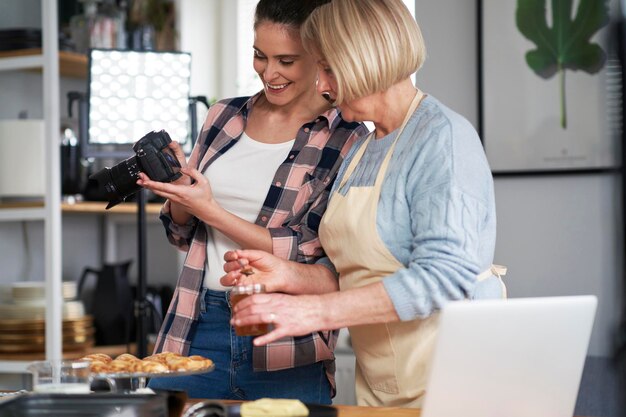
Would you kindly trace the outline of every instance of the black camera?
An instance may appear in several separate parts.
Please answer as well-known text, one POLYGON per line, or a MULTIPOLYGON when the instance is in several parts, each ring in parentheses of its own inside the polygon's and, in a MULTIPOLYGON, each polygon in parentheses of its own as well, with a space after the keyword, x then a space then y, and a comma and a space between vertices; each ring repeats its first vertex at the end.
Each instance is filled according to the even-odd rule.
POLYGON ((152 180, 162 182, 171 182, 181 177, 180 170, 181 166, 173 152, 167 145, 172 142, 167 132, 163 130, 157 132, 153 131, 148 133, 133 145, 135 155, 110 168, 107 167, 89 177, 90 181, 96 181, 106 196, 108 203, 106 209, 111 209, 142 188, 136 184, 139 172, 144 172, 152 180))

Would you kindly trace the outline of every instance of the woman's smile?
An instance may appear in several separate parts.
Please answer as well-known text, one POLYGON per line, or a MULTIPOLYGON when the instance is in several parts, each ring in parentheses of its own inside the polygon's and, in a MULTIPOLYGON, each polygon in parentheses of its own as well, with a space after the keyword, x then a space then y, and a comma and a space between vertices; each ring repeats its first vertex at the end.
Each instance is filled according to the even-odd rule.
POLYGON ((281 84, 272 84, 266 81, 265 85, 266 87, 266 91, 276 94, 283 92, 291 83, 290 82, 281 84))

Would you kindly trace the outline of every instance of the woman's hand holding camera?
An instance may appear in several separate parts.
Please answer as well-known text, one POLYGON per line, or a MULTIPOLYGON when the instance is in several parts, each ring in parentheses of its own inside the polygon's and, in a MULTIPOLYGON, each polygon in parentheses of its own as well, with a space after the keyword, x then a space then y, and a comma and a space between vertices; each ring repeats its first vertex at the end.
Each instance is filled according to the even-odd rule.
MULTIPOLYGON (((183 150, 179 143, 173 140, 168 146, 170 150, 171 149, 179 163, 181 168, 184 169, 188 167, 187 159, 183 150)), ((183 173, 183 176, 177 180, 172 183, 176 184, 191 185, 191 178, 183 173)))
POLYGON ((220 208, 214 199, 208 179, 201 173, 197 170, 186 167, 180 171, 187 180, 181 184, 182 178, 173 183, 163 183, 150 180, 145 174, 141 173, 137 184, 150 190, 156 194, 167 199, 172 203, 178 204, 184 208, 187 213, 200 219, 206 223, 211 225, 211 213, 214 213, 216 209, 220 208))
POLYGON ((173 152, 181 166, 180 172, 183 174, 181 178, 171 183, 165 183, 151 180, 145 173, 141 172, 137 184, 145 188, 150 190, 157 195, 165 198, 178 205, 186 211, 189 215, 197 217, 206 223, 211 224, 211 215, 215 210, 220 209, 219 205, 215 202, 208 179, 196 169, 189 168, 183 150, 177 142, 172 141, 168 146, 173 152))

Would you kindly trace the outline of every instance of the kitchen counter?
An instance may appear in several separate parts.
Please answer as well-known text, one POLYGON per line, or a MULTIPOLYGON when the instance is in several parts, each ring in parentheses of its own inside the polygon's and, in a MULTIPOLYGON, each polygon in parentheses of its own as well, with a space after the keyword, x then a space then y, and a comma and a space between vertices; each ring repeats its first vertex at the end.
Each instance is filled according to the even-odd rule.
MULTIPOLYGON (((385 417, 419 417, 421 413, 419 409, 415 409, 394 407, 367 407, 359 406, 337 405, 333 405, 338 411, 338 417, 378 417, 376 416, 385 417)), ((238 401, 215 400, 225 404, 231 404, 238 403, 238 401)), ((201 400, 188 400, 186 408, 200 401, 201 400)))
POLYGON ((338 411, 338 417, 368 417, 372 416, 374 417, 378 416, 383 417, 417 417, 421 414, 419 409, 414 409, 394 407, 366 407, 358 406, 336 405, 334 406, 338 411))
MULTIPOLYGON (((349 405, 333 405, 338 411, 338 417, 419 417, 421 414, 421 410, 413 408, 387 407, 347 406, 349 405)), ((185 410, 190 406, 200 401, 200 400, 189 399, 186 404, 185 410)), ((215 400, 227 404, 239 403, 239 401, 219 400, 215 400)))

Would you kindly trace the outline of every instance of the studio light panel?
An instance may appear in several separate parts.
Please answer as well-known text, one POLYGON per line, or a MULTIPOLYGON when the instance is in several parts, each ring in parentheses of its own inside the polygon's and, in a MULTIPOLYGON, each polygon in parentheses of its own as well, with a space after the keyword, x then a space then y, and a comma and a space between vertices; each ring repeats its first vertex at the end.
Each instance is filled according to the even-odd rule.
POLYGON ((91 50, 90 57, 89 111, 89 142, 93 144, 132 144, 151 130, 166 130, 174 140, 185 143, 190 137, 189 103, 191 64, 191 56, 186 53, 122 51, 116 50, 97 50, 91 50))

